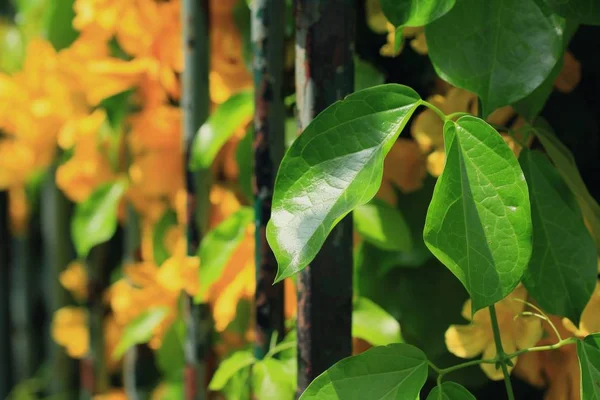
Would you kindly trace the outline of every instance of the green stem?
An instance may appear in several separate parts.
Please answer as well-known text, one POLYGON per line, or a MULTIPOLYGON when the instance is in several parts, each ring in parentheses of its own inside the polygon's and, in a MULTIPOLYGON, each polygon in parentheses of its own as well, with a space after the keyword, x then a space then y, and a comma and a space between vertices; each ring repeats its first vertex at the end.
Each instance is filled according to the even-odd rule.
POLYGON ((578 341, 576 337, 569 337, 558 342, 552 345, 547 345, 534 347, 520 350, 516 352, 505 355, 509 358, 513 358, 526 353, 544 351, 556 350, 566 345, 574 344, 578 341))
POLYGON ((469 113, 467 112, 456 112, 454 113, 448 114, 445 119, 447 120, 451 120, 459 118, 463 116, 467 116, 472 114, 469 113))
POLYGON ((448 118, 444 112, 434 105, 424 100, 420 100, 421 104, 435 112, 443 121, 446 121, 448 118))
POLYGON ((510 378, 510 375, 508 371, 507 363, 510 359, 504 351, 501 340, 501 336, 496 314, 495 306, 491 305, 489 309, 491 321, 497 353, 497 358, 502 370, 504 376, 504 380, 509 400, 514 400, 514 395, 510 378))

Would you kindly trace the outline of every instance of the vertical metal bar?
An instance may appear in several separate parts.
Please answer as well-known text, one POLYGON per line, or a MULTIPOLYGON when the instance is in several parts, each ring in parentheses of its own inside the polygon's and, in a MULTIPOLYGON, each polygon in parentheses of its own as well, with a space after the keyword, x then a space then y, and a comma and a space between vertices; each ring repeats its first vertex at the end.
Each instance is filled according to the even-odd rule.
POLYGON ((11 280, 10 271, 11 262, 10 251, 10 245, 11 241, 10 236, 9 221, 8 198, 8 193, 3 190, 0 194, 0 398, 5 399, 8 395, 12 386, 12 370, 11 335, 11 327, 9 297, 11 280))
MULTIPOLYGON (((350 215, 337 225, 311 265, 301 272, 298 278, 298 397, 311 381, 339 360, 351 354, 352 276, 352 223, 350 215)), ((355 0, 296 0, 296 90, 300 129, 304 129, 318 113, 337 100, 341 99, 353 91, 353 59, 355 24, 355 0)))
MULTIPOLYGON (((48 316, 52 317, 57 310, 69 304, 69 297, 67 292, 61 285, 59 279, 60 274, 74 257, 74 252, 70 239, 70 224, 71 204, 61 191, 56 187, 54 169, 49 175, 44 188, 43 197, 44 201, 40 203, 42 218, 42 230, 47 269, 45 295, 45 304, 48 316)), ((75 362, 66 353, 63 348, 52 340, 48 341, 49 350, 50 374, 50 394, 62 396, 66 399, 72 399, 76 391, 74 377, 76 377, 75 362)))
POLYGON ((255 356, 260 359, 268 352, 271 337, 275 332, 280 340, 284 333, 284 283, 273 285, 277 270, 277 262, 266 240, 266 226, 271 214, 271 206, 275 176, 284 152, 284 142, 285 112, 282 87, 284 63, 285 1, 279 0, 254 0, 252 4, 252 25, 253 65, 255 94, 254 139, 254 164, 255 226, 256 293, 255 298, 256 315, 255 334, 255 356))
MULTIPOLYGON (((183 137, 184 141, 187 201, 187 242, 188 254, 195 256, 202 236, 206 233, 208 224, 210 173, 207 169, 193 174, 188 167, 193 139, 198 129, 208 118, 210 101, 209 92, 209 7, 208 0, 183 0, 182 14, 184 58, 182 101, 183 109, 183 137)), ((185 320, 187 329, 185 349, 186 368, 184 382, 186 400, 205 399, 208 374, 207 363, 211 326, 210 310, 208 304, 195 304, 193 298, 184 295, 185 320)))

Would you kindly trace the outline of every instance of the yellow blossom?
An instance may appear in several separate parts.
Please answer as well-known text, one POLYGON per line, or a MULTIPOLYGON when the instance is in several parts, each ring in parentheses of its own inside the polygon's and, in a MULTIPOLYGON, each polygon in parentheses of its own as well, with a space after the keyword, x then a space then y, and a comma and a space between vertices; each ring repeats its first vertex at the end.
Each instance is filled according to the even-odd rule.
POLYGON ((65 270, 60 273, 59 280, 62 286, 73 294, 73 295, 78 301, 82 301, 87 298, 88 290, 87 286, 88 282, 87 270, 82 263, 78 261, 74 261, 69 264, 65 270))
MULTIPOLYGON (((514 299, 526 300, 527 294, 524 286, 520 285, 509 295, 495 305, 504 351, 509 354, 521 349, 532 347, 538 342, 542 335, 542 327, 540 319, 533 317, 517 316, 524 311, 525 306, 522 302, 514 299)), ((497 355, 489 311, 488 309, 479 310, 471 319, 471 301, 467 300, 461 314, 466 320, 471 320, 470 325, 451 325, 445 335, 446 344, 450 352, 461 358, 471 358, 482 354, 483 359, 492 359, 497 355)), ((481 364, 481 368, 491 380, 501 380, 503 376, 502 371, 493 364, 481 364)))
POLYGON ((128 398, 124 390, 122 389, 111 389, 106 393, 93 396, 93 400, 128 400, 128 398))
POLYGON ((554 83, 554 86, 561 92, 568 93, 574 90, 581 80, 581 63, 575 58, 571 52, 567 51, 564 53, 563 66, 559 74, 554 83))
POLYGON ((74 358, 81 358, 86 355, 89 347, 89 332, 87 324, 87 313, 84 308, 74 307, 64 307, 56 311, 52 322, 51 333, 55 342, 66 348, 67 354, 74 358))
POLYGON ((10 224, 13 234, 23 234, 27 228, 27 223, 29 219, 29 210, 30 208, 25 189, 23 185, 10 187, 8 195, 9 201, 9 212, 10 224))

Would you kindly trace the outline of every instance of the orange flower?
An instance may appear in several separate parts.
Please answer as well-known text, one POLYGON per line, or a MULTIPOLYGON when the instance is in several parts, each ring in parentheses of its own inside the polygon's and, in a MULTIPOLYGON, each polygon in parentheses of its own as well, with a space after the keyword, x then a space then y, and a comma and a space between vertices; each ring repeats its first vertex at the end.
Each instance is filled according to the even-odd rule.
POLYGON ((86 300, 88 291, 87 287, 88 281, 87 271, 82 263, 77 261, 74 261, 68 265, 66 269, 60 273, 59 280, 62 286, 73 294, 73 296, 79 301, 86 300))
POLYGON ((55 312, 52 323, 51 332, 54 341, 65 348, 68 355, 74 358, 81 358, 87 354, 89 347, 89 331, 87 325, 87 313, 83 308, 73 307, 63 307, 55 312))

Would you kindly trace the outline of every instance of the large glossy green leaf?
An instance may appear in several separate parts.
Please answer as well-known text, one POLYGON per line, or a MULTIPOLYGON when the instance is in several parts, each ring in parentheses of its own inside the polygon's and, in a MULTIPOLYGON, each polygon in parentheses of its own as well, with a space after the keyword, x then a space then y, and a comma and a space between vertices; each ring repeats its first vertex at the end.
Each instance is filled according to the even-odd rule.
POLYGON ((387 345, 393 343, 397 343, 402 341, 400 326, 396 319, 374 302, 366 298, 360 297, 354 302, 352 318, 352 336, 365 340, 375 346, 387 345))
POLYGON ((381 7, 387 19, 395 26, 403 26, 416 27, 425 25, 447 13, 454 5, 456 0, 380 0, 381 7))
POLYGON ((524 150, 519 159, 528 184, 532 211, 533 235, 533 249, 531 259, 523 278, 529 293, 547 313, 569 317, 577 326, 584 308, 591 297, 597 281, 597 253, 595 244, 586 227, 581 216, 581 212, 571 192, 554 167, 542 153, 524 150))
POLYGON ((241 370, 246 368, 254 364, 256 360, 251 351, 237 351, 228 358, 221 362, 209 385, 209 389, 215 391, 223 389, 229 380, 241 370))
MULTIPOLYGON (((543 82, 532 92, 524 98, 513 104, 513 106, 521 116, 530 121, 534 120, 542 110, 553 90, 555 81, 563 67, 563 61, 564 55, 562 55, 549 74, 543 82)), ((566 49, 572 37, 576 31, 579 25, 570 20, 565 21, 564 19, 553 14, 551 17, 555 25, 556 29, 562 31, 563 50, 566 49)))
POLYGON ((516 158, 500 135, 483 120, 470 116, 464 116, 456 122, 448 121, 444 127, 445 146, 447 158, 445 168, 436 185, 426 220, 424 235, 425 242, 434 255, 456 275, 468 291, 473 301, 473 312, 499 301, 511 292, 520 281, 531 255, 532 237, 531 214, 527 184, 516 158))
POLYGON ((286 366, 284 362, 272 358, 268 358, 258 362, 254 366, 252 372, 252 388, 255 398, 263 400, 290 400, 294 399, 295 389, 296 385, 295 376, 286 373, 286 366))
POLYGON ((581 379, 580 377, 581 387, 581 400, 596 400, 600 399, 600 350, 598 347, 599 334, 587 336, 584 341, 577 341, 577 351, 580 367, 581 379))
POLYGON ((190 169, 195 170, 210 167, 217 154, 222 147, 241 125, 251 117, 254 111, 254 95, 252 91, 244 91, 235 94, 218 107, 205 123, 200 128, 194 139, 192 146, 192 152, 190 162, 190 169))
POLYGON ((466 388, 456 383, 452 382, 443 382, 441 386, 437 386, 428 394, 427 400, 476 400, 475 396, 469 392, 466 388))
POLYGON ((383 201, 376 199, 372 199, 369 203, 359 206, 354 210, 353 217, 354 225, 359 234, 367 241, 383 249, 409 252, 412 248, 412 240, 410 230, 401 212, 383 201))
POLYGON ((89 252, 93 247, 110 239, 116 231, 117 225, 117 211, 118 205, 127 188, 127 182, 124 180, 118 180, 103 185, 94 191, 84 202, 77 204, 71 224, 71 235, 76 250, 79 257, 86 257, 89 252))
POLYGON ((366 399, 373 400, 393 399, 398 400, 413 400, 417 397, 427 378, 428 370, 428 364, 425 354, 416 347, 405 344, 390 344, 392 345, 375 347, 359 355, 346 358, 337 363, 315 379, 301 396, 299 400, 362 400, 366 399))
POLYGON ((477 94, 483 102, 483 115, 486 116, 497 108, 513 103, 529 94, 540 85, 549 74, 561 56, 562 46, 561 32, 557 30, 552 18, 544 13, 535 0, 460 0, 450 12, 427 26, 425 30, 430 57, 438 74, 449 83, 477 94))
POLYGON ((389 84, 359 91, 332 105, 318 115, 292 145, 284 157, 276 178, 272 207, 272 217, 267 228, 267 239, 276 256, 279 266, 276 282, 299 272, 314 258, 332 229, 342 218, 359 205, 366 203, 374 197, 381 183, 384 159, 398 136, 421 101, 417 93, 408 87, 394 84, 389 84))
POLYGON ((113 354, 113 358, 118 359, 130 348, 135 345, 148 342, 152 337, 154 329, 162 322, 169 312, 168 307, 154 307, 145 311, 132 321, 126 326, 118 344, 117 345, 113 354))
POLYGON ((589 226, 594 237, 597 248, 600 250, 600 206, 589 192, 579 172, 577 165, 573 156, 566 146, 562 144, 553 132, 550 126, 542 121, 537 121, 534 132, 544 147, 548 155, 557 168, 559 172, 570 189, 575 195, 580 206, 582 212, 589 226))
POLYGON ((196 298, 199 300, 203 299, 210 286, 216 282, 220 277, 223 270, 229 260, 244 238, 249 225, 252 222, 254 214, 252 209, 248 207, 243 207, 223 221, 203 238, 198 253, 200 258, 199 281, 199 291, 196 298))
POLYGON ((575 20, 584 24, 593 25, 600 25, 600 2, 597 0, 545 0, 545 2, 554 12, 563 17, 575 20))

